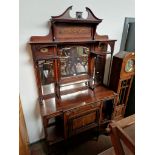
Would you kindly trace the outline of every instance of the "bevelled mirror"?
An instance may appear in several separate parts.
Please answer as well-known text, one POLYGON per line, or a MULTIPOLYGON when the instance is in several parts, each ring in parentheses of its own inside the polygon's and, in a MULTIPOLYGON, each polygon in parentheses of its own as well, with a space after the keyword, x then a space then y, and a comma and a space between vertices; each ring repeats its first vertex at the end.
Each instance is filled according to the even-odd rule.
POLYGON ((39 62, 39 67, 40 75, 42 86, 42 91, 43 95, 45 95, 49 94, 54 93, 54 84, 53 86, 54 78, 53 63, 53 61, 39 61, 38 64, 39 62))
POLYGON ((60 51, 60 72, 61 78, 66 77, 74 76, 79 75, 87 74, 88 72, 88 60, 89 48, 82 46, 72 46, 70 47, 61 48, 60 51))

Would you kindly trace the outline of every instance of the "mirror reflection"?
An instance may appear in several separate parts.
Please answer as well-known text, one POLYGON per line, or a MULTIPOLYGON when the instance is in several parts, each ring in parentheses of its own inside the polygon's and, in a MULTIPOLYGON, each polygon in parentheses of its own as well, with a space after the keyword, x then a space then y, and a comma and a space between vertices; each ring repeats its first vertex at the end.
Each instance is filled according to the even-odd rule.
POLYGON ((46 85, 51 83, 54 79, 53 80, 54 76, 53 65, 53 61, 41 62, 40 60, 39 64, 40 74, 42 85, 46 85))
POLYGON ((65 77, 78 75, 83 74, 87 74, 88 70, 88 60, 89 48, 81 46, 74 46, 70 47, 63 48, 60 50, 60 54, 61 60, 60 58, 61 66, 61 70, 60 68, 61 73, 61 77, 65 77))
POLYGON ((51 84, 43 85, 42 87, 42 91, 43 95, 46 95, 54 93, 54 84, 52 82, 51 84))

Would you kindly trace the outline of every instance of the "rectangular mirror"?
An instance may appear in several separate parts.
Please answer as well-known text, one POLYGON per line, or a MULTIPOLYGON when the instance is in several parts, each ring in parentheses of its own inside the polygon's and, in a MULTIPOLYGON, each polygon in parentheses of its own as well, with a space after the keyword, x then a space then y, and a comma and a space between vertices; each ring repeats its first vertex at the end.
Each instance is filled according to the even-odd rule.
POLYGON ((60 74, 62 78, 65 77, 74 76, 78 75, 87 74, 88 72, 88 60, 89 48, 82 46, 70 46, 72 47, 67 47, 60 49, 60 74))
POLYGON ((46 85, 51 83, 54 82, 54 72, 53 61, 41 61, 37 62, 39 63, 39 68, 41 81, 42 85, 46 85))

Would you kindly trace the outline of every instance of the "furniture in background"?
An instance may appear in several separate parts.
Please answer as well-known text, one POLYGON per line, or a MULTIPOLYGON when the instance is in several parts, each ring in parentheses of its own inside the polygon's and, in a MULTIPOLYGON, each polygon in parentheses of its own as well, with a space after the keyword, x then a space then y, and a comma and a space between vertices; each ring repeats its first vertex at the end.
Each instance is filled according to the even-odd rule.
POLYGON ((116 92, 118 94, 119 94, 117 103, 114 110, 113 117, 116 119, 120 119, 124 117, 128 100, 129 95, 131 87, 135 72, 135 54, 134 52, 130 52, 122 51, 118 53, 113 57, 113 58, 111 74, 109 88, 116 92))
MULTIPOLYGON (((124 26, 123 30, 121 43, 120 50, 121 51, 133 52, 134 51, 135 53, 135 18, 127 17, 126 17, 124 22, 124 26)), ((131 89, 130 91, 128 100, 126 109, 125 116, 127 116, 131 115, 135 113, 135 77, 134 77, 132 82, 131 89)))
POLYGON ((131 116, 125 118, 117 122, 113 121, 109 124, 109 134, 110 134, 113 147, 112 147, 101 153, 98 155, 134 155, 135 153, 135 115, 131 115, 131 116))

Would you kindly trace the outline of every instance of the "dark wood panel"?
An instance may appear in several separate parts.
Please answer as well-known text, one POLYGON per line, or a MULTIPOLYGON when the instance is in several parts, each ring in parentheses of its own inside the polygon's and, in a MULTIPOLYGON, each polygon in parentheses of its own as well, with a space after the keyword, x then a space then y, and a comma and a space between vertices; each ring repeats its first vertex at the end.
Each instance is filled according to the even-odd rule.
POLYGON ((23 112, 22 107, 21 101, 19 97, 19 155, 30 155, 29 142, 28 137, 27 130, 26 126, 23 112))

